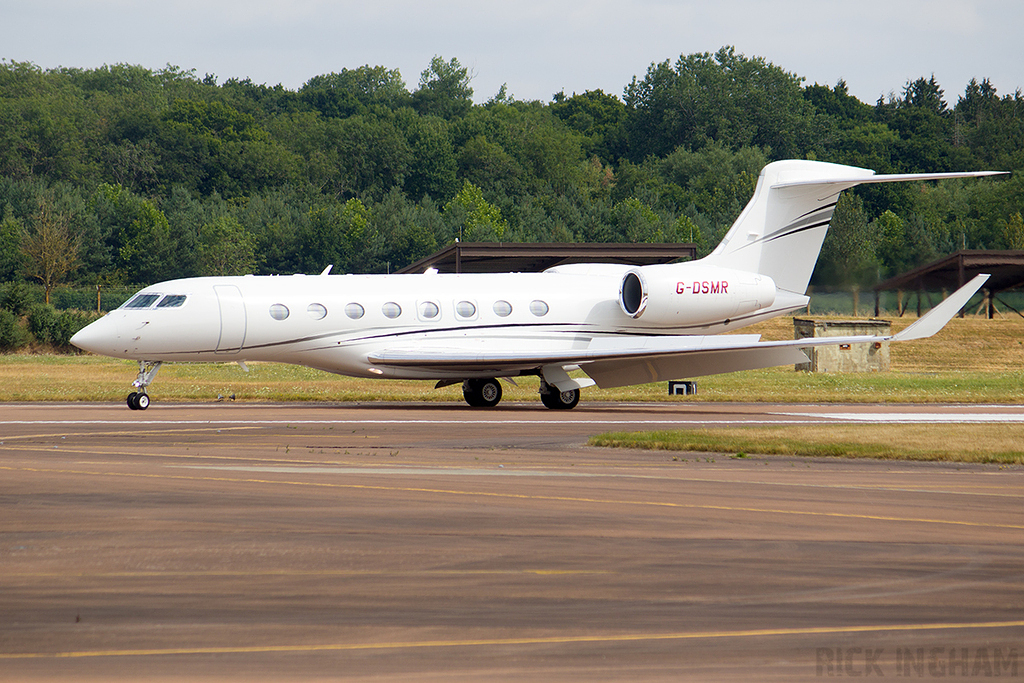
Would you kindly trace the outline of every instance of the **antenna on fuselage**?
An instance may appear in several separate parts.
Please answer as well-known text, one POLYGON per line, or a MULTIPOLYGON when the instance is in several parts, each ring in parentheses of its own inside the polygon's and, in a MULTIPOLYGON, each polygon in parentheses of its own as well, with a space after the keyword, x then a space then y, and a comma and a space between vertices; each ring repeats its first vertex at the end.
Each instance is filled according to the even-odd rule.
POLYGON ((333 264, 329 264, 320 274, 322 276, 329 275, 333 267, 333 264))

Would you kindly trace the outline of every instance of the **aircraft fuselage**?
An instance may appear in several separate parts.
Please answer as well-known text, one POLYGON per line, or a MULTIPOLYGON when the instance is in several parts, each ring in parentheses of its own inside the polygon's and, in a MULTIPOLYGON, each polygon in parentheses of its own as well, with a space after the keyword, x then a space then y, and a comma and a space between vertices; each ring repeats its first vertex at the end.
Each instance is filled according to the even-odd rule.
MULTIPOLYGON (((262 276, 192 278, 165 282, 143 289, 127 303, 77 335, 74 343, 95 353, 134 360, 191 362, 266 361, 293 363, 351 376, 426 379, 467 378, 467 371, 379 366, 368 359, 374 351, 395 346, 414 347, 501 350, 512 352, 524 345, 563 350, 587 347, 595 338, 608 336, 710 334, 733 329, 779 313, 774 284, 767 277, 692 263, 642 269, 618 265, 568 266, 561 272, 484 274, 262 276), (623 281, 629 273, 641 273, 645 280, 644 309, 638 317, 623 308, 623 281)), ((789 301, 788 310, 804 304, 804 297, 789 301)), ((486 369, 468 375, 489 376, 486 369)))

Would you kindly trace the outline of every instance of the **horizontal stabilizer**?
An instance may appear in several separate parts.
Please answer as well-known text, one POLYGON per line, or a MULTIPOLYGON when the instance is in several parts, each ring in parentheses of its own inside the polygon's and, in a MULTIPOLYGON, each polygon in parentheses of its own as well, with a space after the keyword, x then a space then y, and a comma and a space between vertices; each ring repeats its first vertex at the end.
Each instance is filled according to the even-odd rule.
POLYGON ((852 184, 871 184, 897 182, 905 182, 962 178, 984 177, 1009 174, 1005 171, 974 171, 970 172, 917 173, 905 174, 876 174, 864 176, 854 174, 816 179, 810 179, 776 183, 772 185, 772 189, 813 185, 827 185, 842 186, 837 189, 844 189, 852 184))

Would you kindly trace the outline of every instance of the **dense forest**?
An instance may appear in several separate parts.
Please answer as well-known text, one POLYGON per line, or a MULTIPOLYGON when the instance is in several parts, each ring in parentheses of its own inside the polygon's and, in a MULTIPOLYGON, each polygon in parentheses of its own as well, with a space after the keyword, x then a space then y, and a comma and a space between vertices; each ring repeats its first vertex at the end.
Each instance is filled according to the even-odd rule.
MULTIPOLYGON (((989 80, 971 81, 953 103, 933 77, 907 81, 900 90, 870 105, 849 94, 845 84, 813 85, 760 57, 749 58, 728 47, 654 64, 624 87, 621 97, 599 91, 554 94, 550 102, 515 100, 504 88, 482 104, 474 104, 470 73, 455 59, 433 58, 412 90, 394 68, 365 66, 313 77, 297 91, 167 67, 156 71, 130 65, 44 70, 30 63, 0 61, 0 279, 13 302, 23 282, 40 283, 48 294, 66 284, 92 288, 139 285, 170 278, 209 274, 318 272, 331 263, 335 272, 388 272, 457 240, 467 241, 644 242, 683 241, 711 249, 749 199, 761 166, 779 158, 808 158, 866 167, 883 173, 989 169, 1024 170, 1024 102, 1020 90, 1001 96, 989 80)), ((880 186, 843 194, 813 283, 868 286, 886 276, 961 248, 1024 248, 1024 178, 1017 173, 1007 179, 880 186)))

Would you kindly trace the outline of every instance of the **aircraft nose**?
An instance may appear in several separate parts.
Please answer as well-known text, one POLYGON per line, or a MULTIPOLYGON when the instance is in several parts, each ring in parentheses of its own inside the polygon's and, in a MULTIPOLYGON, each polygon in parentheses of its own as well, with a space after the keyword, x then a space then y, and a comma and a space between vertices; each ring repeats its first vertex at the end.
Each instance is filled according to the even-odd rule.
POLYGON ((83 328, 71 337, 70 343, 83 350, 103 355, 109 355, 116 340, 116 331, 107 318, 103 318, 92 323, 83 328))

